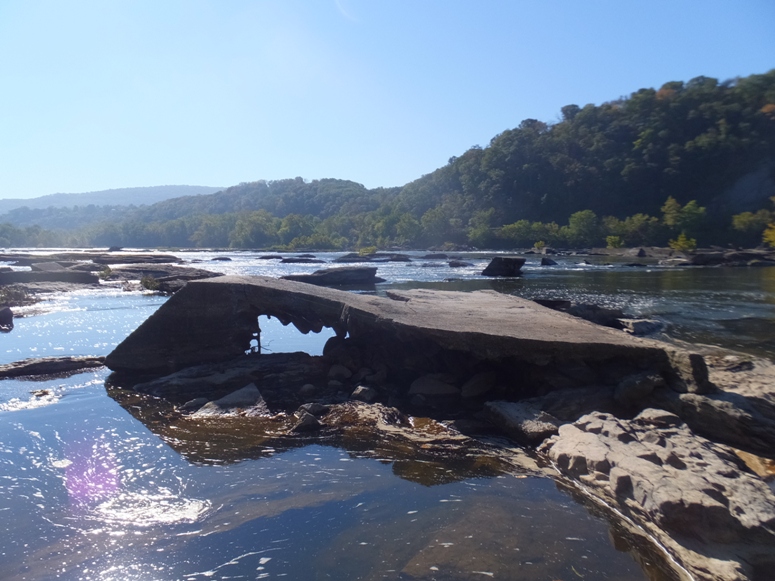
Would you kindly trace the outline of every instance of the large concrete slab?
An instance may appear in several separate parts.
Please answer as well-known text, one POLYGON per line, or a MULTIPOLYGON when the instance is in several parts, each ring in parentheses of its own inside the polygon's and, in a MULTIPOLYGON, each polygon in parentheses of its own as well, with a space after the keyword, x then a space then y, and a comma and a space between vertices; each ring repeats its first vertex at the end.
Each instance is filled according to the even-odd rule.
POLYGON ((220 277, 191 282, 174 296, 113 351, 106 359, 106 365, 115 371, 150 374, 165 374, 196 364, 225 361, 244 354, 258 329, 257 317, 261 315, 275 316, 285 324, 292 323, 303 333, 320 331, 324 326, 333 328, 339 336, 366 346, 381 346, 385 366, 397 368, 405 364, 400 356, 402 348, 410 355, 419 349, 452 354, 447 360, 464 357, 475 363, 480 361, 519 366, 523 364, 547 370, 573 363, 598 365, 613 361, 625 362, 631 368, 657 368, 680 379, 687 391, 707 380, 705 366, 657 342, 635 339, 619 331, 601 327, 523 299, 490 291, 467 293, 430 290, 417 290, 389 293, 389 298, 356 294, 291 281, 260 277, 220 277))

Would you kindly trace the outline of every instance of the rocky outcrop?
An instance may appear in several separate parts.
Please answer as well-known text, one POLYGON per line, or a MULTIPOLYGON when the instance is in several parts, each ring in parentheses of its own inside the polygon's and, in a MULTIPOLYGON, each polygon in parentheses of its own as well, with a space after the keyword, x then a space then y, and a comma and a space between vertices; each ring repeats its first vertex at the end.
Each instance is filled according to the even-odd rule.
POLYGON ((546 441, 540 449, 548 455, 562 474, 578 483, 587 491, 623 513, 651 533, 699 580, 764 580, 775 565, 775 495, 763 481, 749 472, 731 449, 697 436, 676 415, 662 410, 646 409, 632 420, 622 420, 605 413, 592 413, 559 428, 559 434, 546 441))
POLYGON ((75 284, 95 285, 99 284, 99 278, 94 274, 87 272, 83 272, 61 269, 63 270, 41 271, 22 271, 0 272, 0 285, 37 283, 46 282, 57 282, 75 284))
POLYGON ((333 262, 340 263, 367 262, 411 262, 411 257, 405 254, 381 252, 377 252, 369 254, 349 253, 333 260, 333 262))
POLYGON ((747 250, 743 251, 735 251, 697 252, 690 254, 686 260, 686 265, 697 266, 775 266, 775 253, 771 250, 747 250))
POLYGON ((320 286, 337 287, 353 287, 372 286, 377 283, 386 281, 385 279, 376 276, 377 271, 377 267, 341 267, 318 270, 311 274, 303 274, 287 275, 282 277, 283 279, 306 283, 320 286))
POLYGON ((522 275, 521 269, 527 260, 521 257, 509 256, 495 256, 481 274, 484 276, 501 277, 514 277, 522 275))
POLYGON ((0 262, 9 262, 18 266, 30 266, 35 263, 48 262, 54 262, 59 263, 66 262, 70 263, 75 262, 93 262, 100 265, 115 264, 150 263, 179 263, 183 260, 172 255, 141 253, 125 253, 121 254, 112 252, 108 253, 100 252, 67 252, 44 255, 23 253, 16 253, 0 254, 0 262))
POLYGON ((72 374, 83 370, 104 367, 104 357, 88 357, 66 356, 64 357, 36 358, 28 359, 0 366, 0 378, 8 378, 30 376, 57 375, 72 374))

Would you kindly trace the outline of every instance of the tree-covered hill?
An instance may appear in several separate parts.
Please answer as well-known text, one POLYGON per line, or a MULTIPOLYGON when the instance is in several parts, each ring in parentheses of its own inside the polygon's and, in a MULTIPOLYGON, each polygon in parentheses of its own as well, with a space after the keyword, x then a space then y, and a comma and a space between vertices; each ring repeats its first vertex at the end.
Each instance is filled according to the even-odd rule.
POLYGON ((486 147, 475 147, 449 160, 448 164, 400 188, 370 190, 351 181, 326 179, 308 182, 300 178, 246 183, 209 195, 180 197, 130 211, 123 219, 106 221, 63 236, 61 242, 81 245, 282 247, 327 249, 395 245, 417 247, 452 243, 479 246, 523 246, 539 242, 570 246, 678 243, 757 244, 775 215, 769 198, 775 194, 775 70, 766 73, 722 82, 705 77, 667 83, 658 89, 647 88, 601 105, 563 106, 560 120, 552 125, 530 118, 494 137, 486 147))

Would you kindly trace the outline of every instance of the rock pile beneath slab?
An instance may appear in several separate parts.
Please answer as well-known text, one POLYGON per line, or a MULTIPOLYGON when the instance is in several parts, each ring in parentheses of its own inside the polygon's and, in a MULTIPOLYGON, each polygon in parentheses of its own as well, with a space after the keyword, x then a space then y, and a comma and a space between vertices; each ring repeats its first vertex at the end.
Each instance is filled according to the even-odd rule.
POLYGON ((596 412, 584 416, 574 423, 561 426, 557 435, 550 438, 539 448, 553 461, 562 474, 578 482, 587 490, 649 530, 695 577, 722 581, 764 579, 763 574, 775 565, 775 495, 761 479, 752 474, 730 448, 712 442, 694 434, 677 415, 661 410, 648 408, 631 420, 618 419, 610 414, 596 412))

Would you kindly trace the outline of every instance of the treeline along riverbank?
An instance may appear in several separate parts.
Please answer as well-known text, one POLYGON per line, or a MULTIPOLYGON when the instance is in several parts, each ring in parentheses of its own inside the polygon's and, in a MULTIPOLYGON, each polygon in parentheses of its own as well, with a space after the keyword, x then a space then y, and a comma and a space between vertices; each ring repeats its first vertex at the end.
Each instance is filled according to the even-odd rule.
POLYGON ((553 125, 530 118, 494 137, 486 147, 475 146, 438 169, 402 187, 369 189, 351 181, 332 179, 306 181, 302 178, 244 183, 210 195, 187 196, 137 208, 115 206, 107 214, 104 207, 17 209, 0 218, 0 246, 124 246, 347 249, 368 246, 424 247, 451 244, 494 248, 532 245, 537 242, 573 247, 609 245, 665 245, 683 235, 687 243, 752 246, 766 240, 775 244, 775 216, 770 198, 775 194, 775 71, 726 81, 704 77, 666 83, 658 89, 648 88, 600 105, 566 105, 553 125), (41 224, 61 223, 60 229, 45 229, 41 224))

